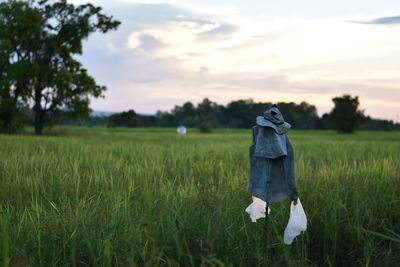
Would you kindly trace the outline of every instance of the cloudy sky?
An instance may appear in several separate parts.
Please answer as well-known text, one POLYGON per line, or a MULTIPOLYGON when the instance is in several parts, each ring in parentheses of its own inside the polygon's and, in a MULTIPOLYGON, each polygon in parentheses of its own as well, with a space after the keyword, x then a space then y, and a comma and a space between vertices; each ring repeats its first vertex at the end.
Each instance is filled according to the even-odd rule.
MULTIPOLYGON (((400 0, 341 0, 331 1, 309 0, 257 0, 249 1, 229 0, 90 0, 93 4, 102 6, 105 12, 123 22, 118 30, 104 35, 98 34, 92 35, 84 45, 84 54, 80 58, 84 65, 99 83, 108 87, 105 98, 92 100, 91 106, 94 110, 111 111, 134 110, 141 113, 154 113, 158 110, 169 110, 175 105, 190 101, 196 104, 206 97, 220 104, 225 104, 232 100, 253 98, 255 102, 264 101, 304 101, 316 105, 320 114, 330 111, 333 106, 332 97, 347 94, 359 96, 362 108, 372 117, 391 119, 400 122, 400 0)), ((88 0, 69 0, 73 3, 84 3, 88 0)))

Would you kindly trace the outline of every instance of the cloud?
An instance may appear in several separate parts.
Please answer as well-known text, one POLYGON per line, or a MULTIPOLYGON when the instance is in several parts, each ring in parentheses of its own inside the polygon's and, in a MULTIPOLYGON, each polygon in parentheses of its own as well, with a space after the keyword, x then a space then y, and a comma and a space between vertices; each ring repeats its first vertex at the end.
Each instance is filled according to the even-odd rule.
POLYGON ((365 21, 350 21, 352 22, 361 24, 365 24, 382 25, 387 25, 400 24, 400 16, 394 16, 390 17, 382 17, 371 20, 365 21))
POLYGON ((139 49, 143 51, 147 51, 151 50, 153 56, 160 58, 175 57, 182 58, 182 55, 188 55, 196 53, 202 53, 213 50, 221 45, 221 42, 229 41, 235 38, 239 31, 239 27, 231 23, 224 22, 217 19, 205 18, 180 14, 171 19, 167 19, 161 24, 148 25, 144 28, 130 33, 128 37, 126 47, 131 50, 139 49))
POLYGON ((239 27, 236 25, 235 25, 227 23, 220 25, 220 24, 215 28, 211 30, 200 34, 199 37, 202 39, 206 39, 208 40, 213 39, 213 40, 217 39, 221 39, 228 38, 239 31, 239 27))
POLYGON ((118 51, 112 42, 110 42, 110 41, 106 43, 106 47, 108 48, 110 52, 115 53, 118 51))

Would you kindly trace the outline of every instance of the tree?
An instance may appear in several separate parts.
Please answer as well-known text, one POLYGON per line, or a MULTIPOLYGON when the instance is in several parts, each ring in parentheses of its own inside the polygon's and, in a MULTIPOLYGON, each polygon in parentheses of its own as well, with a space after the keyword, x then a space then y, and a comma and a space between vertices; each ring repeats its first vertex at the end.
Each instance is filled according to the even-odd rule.
POLYGON ((365 122, 366 118, 362 110, 359 110, 359 100, 357 96, 353 98, 349 95, 344 95, 341 97, 336 97, 332 99, 335 105, 333 109, 329 115, 329 119, 332 123, 333 126, 337 131, 345 133, 352 133, 356 130, 365 122))
POLYGON ((303 101, 299 104, 295 104, 294 102, 284 103, 286 102, 278 102, 278 106, 280 110, 284 116, 285 121, 290 122, 293 129, 314 129, 319 119, 316 108, 315 106, 303 101))
POLYGON ((90 115, 89 97, 100 97, 107 87, 97 85, 95 81, 74 57, 75 55, 82 54, 82 41, 87 39, 89 35, 97 31, 104 33, 117 28, 120 22, 101 13, 101 8, 88 4, 75 6, 64 0, 53 1, 47 0, 32 0, 27 2, 14 0, 10 0, 0 4, 0 47, 1 51, 0 60, 0 77, 1 81, 0 86, 1 103, 26 103, 30 103, 34 111, 35 134, 41 134, 49 114, 64 113, 73 118, 90 115))
POLYGON ((109 118, 108 126, 111 127, 116 127, 120 126, 121 127, 138 127, 139 125, 139 115, 133 110, 127 110, 129 111, 114 114, 110 115, 109 118))
POLYGON ((10 133, 15 131, 19 123, 18 118, 21 114, 21 106, 24 106, 23 102, 27 102, 28 86, 30 77, 36 69, 36 65, 31 65, 28 56, 28 47, 32 45, 31 40, 38 38, 38 30, 40 26, 41 17, 39 12, 31 7, 25 2, 10 1, 5 3, 0 3, 0 126, 3 131, 10 133))
POLYGON ((211 101, 207 98, 204 98, 202 102, 198 103, 196 110, 199 119, 197 123, 200 125, 208 125, 211 129, 211 127, 215 127, 218 123, 218 114, 220 110, 220 106, 216 103, 211 101))
POLYGON ((184 103, 181 110, 182 114, 182 117, 178 123, 179 124, 184 125, 189 127, 193 127, 197 125, 198 117, 196 114, 196 110, 194 105, 190 102, 185 102, 187 103, 184 103))
POLYGON ((374 119, 367 115, 366 122, 361 128, 361 129, 366 130, 380 130, 389 131, 396 130, 400 130, 400 125, 399 123, 395 123, 393 120, 375 119, 374 119))
POLYGON ((265 110, 261 111, 260 114, 254 114, 252 111, 252 107, 254 103, 252 99, 246 100, 239 100, 228 103, 226 108, 224 111, 226 119, 230 127, 237 128, 251 128, 255 124, 255 120, 256 116, 261 115, 265 110))
POLYGON ((180 106, 176 105, 171 111, 171 113, 174 117, 174 125, 184 125, 190 127, 196 126, 197 122, 196 111, 194 106, 191 102, 187 102, 180 106))

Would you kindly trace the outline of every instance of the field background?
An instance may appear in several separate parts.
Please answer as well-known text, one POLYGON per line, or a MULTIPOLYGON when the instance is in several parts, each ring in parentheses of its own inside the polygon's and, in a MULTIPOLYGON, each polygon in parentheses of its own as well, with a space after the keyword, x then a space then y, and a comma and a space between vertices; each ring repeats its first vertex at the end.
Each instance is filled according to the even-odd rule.
MULTIPOLYGON (((45 136, 38 137, 29 134, 14 136, 0 135, 0 230, 1 262, 14 266, 261 266, 263 261, 262 234, 263 220, 253 224, 244 209, 252 202, 247 188, 249 164, 248 149, 251 142, 251 132, 247 130, 217 130, 210 134, 200 134, 194 129, 188 129, 188 135, 181 137, 176 134, 175 129, 119 129, 70 127, 54 129, 45 136)), ((287 133, 295 149, 297 182, 299 195, 308 218, 308 230, 290 246, 283 245, 283 233, 289 217, 289 202, 271 205, 269 249, 270 266, 396 266, 400 260, 400 132, 359 132, 353 135, 343 135, 328 131, 293 131, 287 133)))

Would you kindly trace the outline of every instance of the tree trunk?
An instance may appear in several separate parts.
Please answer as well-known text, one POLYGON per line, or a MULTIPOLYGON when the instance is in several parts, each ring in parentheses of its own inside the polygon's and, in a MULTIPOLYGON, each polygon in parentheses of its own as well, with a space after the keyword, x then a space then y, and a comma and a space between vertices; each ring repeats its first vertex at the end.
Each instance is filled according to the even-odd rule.
POLYGON ((37 135, 41 135, 44 127, 44 116, 45 114, 43 110, 36 110, 35 113, 35 123, 34 121, 35 129, 35 134, 37 135))
POLYGON ((37 122, 35 118, 35 134, 37 135, 41 135, 43 130, 44 126, 42 122, 37 122))
POLYGON ((35 94, 35 104, 34 108, 35 112, 35 118, 34 122, 35 128, 35 134, 37 135, 41 135, 44 127, 45 109, 44 111, 41 105, 41 91, 39 90, 37 90, 35 94))

